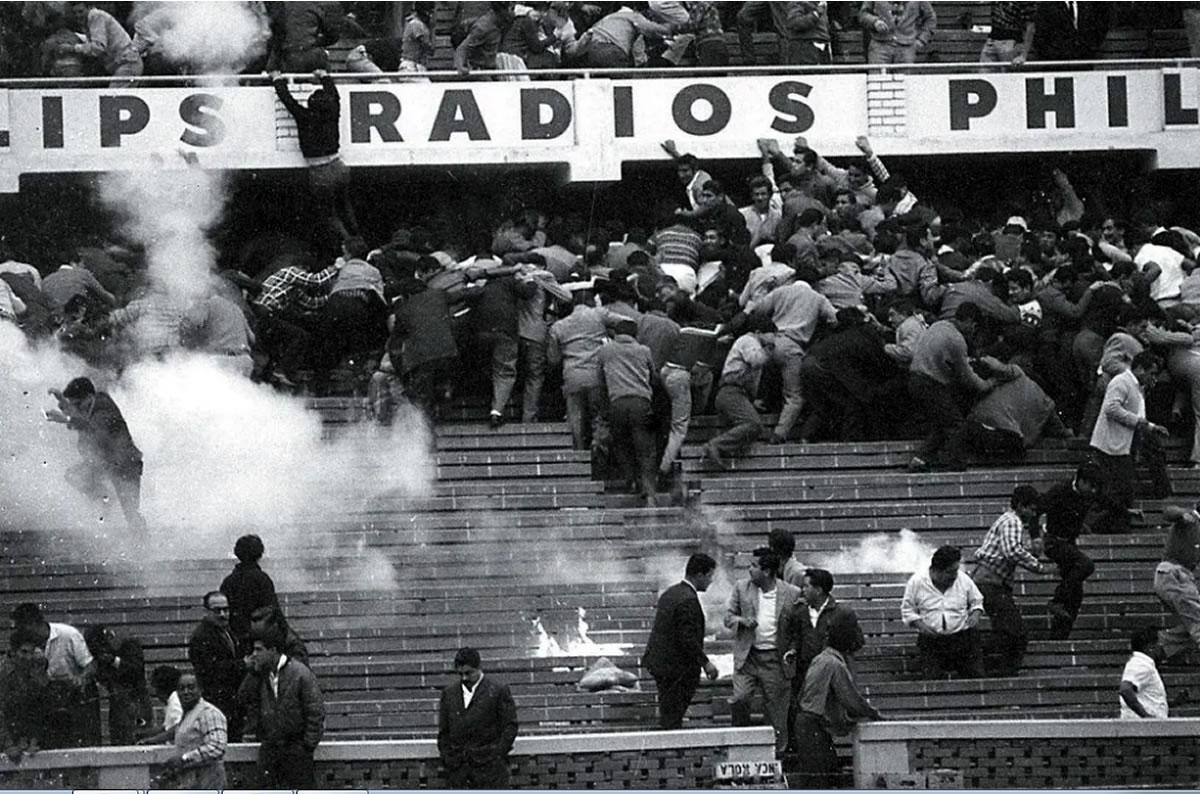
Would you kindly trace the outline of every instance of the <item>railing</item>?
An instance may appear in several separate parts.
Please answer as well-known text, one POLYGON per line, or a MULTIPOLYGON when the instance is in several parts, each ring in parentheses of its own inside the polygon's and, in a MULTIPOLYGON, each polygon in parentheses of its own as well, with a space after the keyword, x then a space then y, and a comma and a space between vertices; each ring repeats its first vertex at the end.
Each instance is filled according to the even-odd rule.
MULTIPOLYGON (((1037 61, 1019 65, 970 62, 948 62, 895 65, 858 64, 834 64, 815 66, 780 65, 760 66, 643 68, 599 68, 541 69, 524 71, 480 70, 464 75, 452 70, 422 72, 418 76, 436 82, 490 82, 501 77, 520 77, 541 80, 574 79, 654 79, 704 76, 729 77, 789 75, 852 74, 1034 73, 1059 70, 1086 71, 1092 70, 1113 71, 1200 67, 1200 58, 1166 58, 1162 59, 1105 59, 1081 61, 1037 61)), ((253 86, 270 85, 270 77, 265 74, 209 74, 180 76, 143 76, 125 79, 108 76, 71 78, 22 78, 0 79, 0 88, 19 89, 23 88, 160 87, 232 85, 253 86)), ((335 83, 360 84, 383 81, 412 82, 416 74, 412 72, 359 73, 354 72, 329 72, 335 83)), ((311 73, 293 73, 283 75, 292 80, 312 80, 311 73)))

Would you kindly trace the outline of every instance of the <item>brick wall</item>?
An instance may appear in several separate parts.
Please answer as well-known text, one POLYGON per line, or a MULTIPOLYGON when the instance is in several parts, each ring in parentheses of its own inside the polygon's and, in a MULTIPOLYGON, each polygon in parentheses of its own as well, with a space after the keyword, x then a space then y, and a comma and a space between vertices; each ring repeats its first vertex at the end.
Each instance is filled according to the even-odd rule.
POLYGON ((868 73, 867 78, 867 103, 869 136, 902 137, 906 135, 907 115, 904 74, 884 71, 868 73))
POLYGON ((855 780, 858 788, 934 788, 946 785, 965 788, 1194 787, 1200 778, 1197 737, 1200 733, 1200 720, 1127 721, 1113 720, 1063 720, 895 723, 860 725, 855 748, 855 780))
MULTIPOLYGON (((711 788, 715 764, 727 761, 749 762, 773 760, 773 733, 768 727, 519 737, 511 759, 514 788, 642 789, 711 788)), ((316 757, 316 788, 341 789, 397 789, 444 788, 434 740, 335 742, 319 746, 316 757)), ((164 748, 110 748, 76 751, 47 751, 23 762, 19 768, 0 768, 0 788, 47 789, 146 789, 170 751, 164 748)), ((227 750, 226 767, 231 789, 255 787, 254 764, 257 745, 234 745, 227 750)))

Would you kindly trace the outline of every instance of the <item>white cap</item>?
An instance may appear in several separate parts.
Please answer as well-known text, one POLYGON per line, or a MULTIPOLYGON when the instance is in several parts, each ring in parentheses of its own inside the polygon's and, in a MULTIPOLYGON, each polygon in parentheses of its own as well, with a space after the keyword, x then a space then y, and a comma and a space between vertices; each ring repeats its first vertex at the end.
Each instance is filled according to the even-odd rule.
POLYGON ((1028 233, 1029 229, 1026 219, 1020 216, 1010 216, 1004 226, 1018 226, 1028 233))

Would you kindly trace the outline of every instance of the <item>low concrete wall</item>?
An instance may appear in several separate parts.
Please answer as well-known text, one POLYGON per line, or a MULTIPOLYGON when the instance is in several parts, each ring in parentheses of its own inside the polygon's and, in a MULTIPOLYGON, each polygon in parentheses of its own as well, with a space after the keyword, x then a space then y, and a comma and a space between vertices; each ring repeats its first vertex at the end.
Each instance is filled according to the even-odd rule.
POLYGON ((1200 782, 1200 719, 1156 720, 1109 720, 1045 720, 890 722, 868 723, 858 726, 854 751, 854 775, 856 788, 1028 788, 1127 787, 1196 788, 1200 782))
MULTIPOLYGON (((722 762, 768 762, 774 759, 774 736, 768 727, 531 736, 518 738, 511 759, 515 788, 577 788, 618 789, 711 788, 715 765, 722 762)), ((31 789, 149 789, 152 776, 172 751, 166 747, 120 747, 91 749, 44 751, 15 767, 6 760, 0 761, 0 787, 31 789)), ((408 789, 444 787, 434 740, 333 742, 321 744, 316 753, 317 788, 344 789, 408 789)), ((241 744, 228 747, 226 761, 231 787, 253 788, 257 744, 241 744)))

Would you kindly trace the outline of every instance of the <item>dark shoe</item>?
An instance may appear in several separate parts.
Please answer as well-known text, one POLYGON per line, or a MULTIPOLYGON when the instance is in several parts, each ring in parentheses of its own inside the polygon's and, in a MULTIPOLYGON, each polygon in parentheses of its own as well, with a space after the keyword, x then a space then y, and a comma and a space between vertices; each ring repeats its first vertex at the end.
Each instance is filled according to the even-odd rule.
POLYGON ((490 428, 494 430, 500 428, 504 423, 504 417, 500 414, 494 412, 490 414, 489 423, 490 428))
POLYGON ((709 467, 724 471, 728 471, 728 465, 721 457, 717 449, 710 444, 706 444, 704 448, 704 461, 709 467))
POLYGON ((1057 640, 1065 640, 1069 637, 1075 618, 1064 606, 1056 602, 1050 602, 1048 609, 1050 620, 1050 628, 1051 638, 1057 640))

